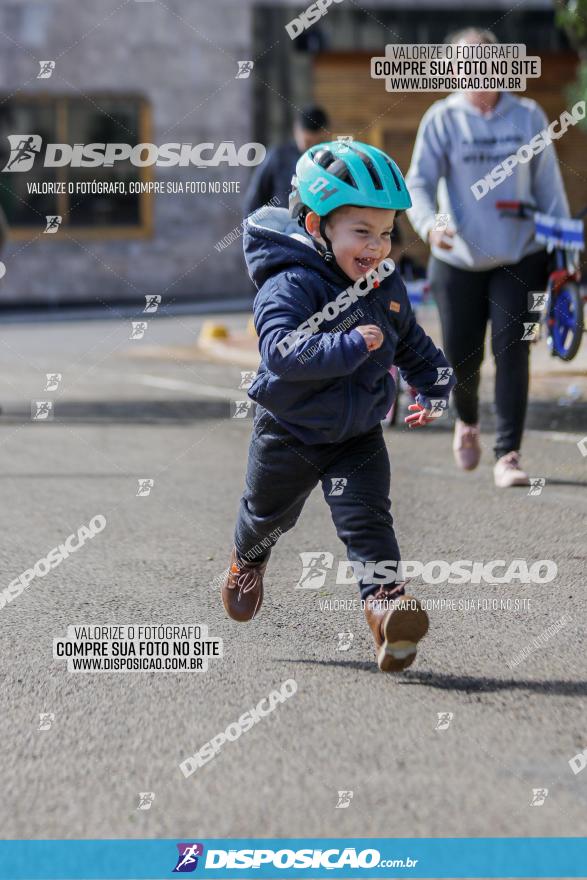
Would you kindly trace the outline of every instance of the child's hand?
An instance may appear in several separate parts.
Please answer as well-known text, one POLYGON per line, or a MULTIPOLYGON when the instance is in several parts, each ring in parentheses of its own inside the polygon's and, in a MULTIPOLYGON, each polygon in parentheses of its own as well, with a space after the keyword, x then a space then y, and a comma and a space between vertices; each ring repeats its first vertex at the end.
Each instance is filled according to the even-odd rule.
POLYGON ((419 403, 414 403, 408 407, 408 411, 413 411, 414 414, 406 416, 404 420, 409 428, 416 428, 420 426, 424 426, 434 420, 430 416, 430 410, 423 407, 419 403))
POLYGON ((361 325, 354 328, 362 335, 366 342, 368 350, 371 351, 378 349, 382 345, 384 337, 382 332, 378 326, 374 325, 361 325))

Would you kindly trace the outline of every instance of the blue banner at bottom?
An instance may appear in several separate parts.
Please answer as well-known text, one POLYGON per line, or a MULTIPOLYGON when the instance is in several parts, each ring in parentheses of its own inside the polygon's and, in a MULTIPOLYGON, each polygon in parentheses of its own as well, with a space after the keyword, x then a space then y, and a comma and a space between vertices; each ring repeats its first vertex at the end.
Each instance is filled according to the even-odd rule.
POLYGON ((400 839, 382 838, 252 839, 110 840, 20 840, 0 841, 0 879, 5 880, 162 880, 184 874, 195 878, 261 878, 383 878, 587 878, 587 838, 441 838, 400 839))

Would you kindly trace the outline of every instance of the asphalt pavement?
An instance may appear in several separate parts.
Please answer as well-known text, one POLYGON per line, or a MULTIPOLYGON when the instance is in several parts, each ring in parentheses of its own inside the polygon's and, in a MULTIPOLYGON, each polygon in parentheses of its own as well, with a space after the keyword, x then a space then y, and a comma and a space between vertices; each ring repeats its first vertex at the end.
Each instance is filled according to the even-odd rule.
MULTIPOLYGON (((474 474, 459 473, 452 461, 450 419, 415 433, 399 426, 385 431, 391 460, 393 513, 404 560, 554 561, 558 574, 550 583, 462 584, 411 582, 411 592, 425 600, 461 599, 461 610, 430 610, 431 628, 411 669, 398 677, 380 674, 353 584, 335 585, 333 572, 344 555, 319 488, 312 494, 296 528, 280 538, 269 563, 263 612, 251 624, 235 624, 223 614, 217 584, 227 560, 244 476, 252 418, 233 418, 246 358, 223 361, 195 348, 202 318, 185 315, 151 322, 143 340, 129 340, 130 320, 6 325, 0 328, 0 424, 2 504, 2 589, 98 514, 106 518, 106 528, 0 608, 2 711, 1 821, 4 838, 362 837, 569 836, 587 834, 587 769, 574 774, 569 762, 586 747, 585 531, 587 460, 578 445, 587 432, 585 364, 552 366, 545 351, 537 355, 524 461, 540 492, 496 490, 492 481, 490 368, 483 381, 483 462, 474 474), (65 659, 53 658, 53 640, 65 636, 68 625, 119 625, 137 624, 205 625, 223 644, 223 657, 211 658, 207 670, 68 673, 65 659), (187 777, 178 766, 289 678, 298 684, 295 693, 187 777), (301 573, 300 552, 330 552, 335 563, 318 590, 296 589, 301 573), (52 401, 50 419, 31 420, 31 401, 52 401), (46 373, 61 374, 56 390, 46 390, 46 373)), ((244 332, 245 314, 223 315, 226 326, 244 332)))

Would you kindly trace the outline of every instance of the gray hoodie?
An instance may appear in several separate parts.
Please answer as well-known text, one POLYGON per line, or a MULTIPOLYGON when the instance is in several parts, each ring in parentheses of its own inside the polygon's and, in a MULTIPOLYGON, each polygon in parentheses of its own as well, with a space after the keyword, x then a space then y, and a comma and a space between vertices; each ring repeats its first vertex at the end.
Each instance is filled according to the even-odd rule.
POLYGON ((407 212, 411 223, 425 242, 434 224, 436 212, 450 214, 450 224, 456 231, 452 250, 431 249, 435 257, 457 267, 475 271, 516 263, 525 256, 543 248, 533 240, 533 223, 500 216, 495 206, 496 200, 519 200, 534 203, 539 211, 560 217, 569 217, 569 207, 554 147, 550 144, 526 163, 516 163, 512 173, 478 200, 471 189, 472 185, 549 125, 546 115, 534 100, 516 97, 503 91, 494 109, 488 115, 475 108, 462 93, 456 93, 434 103, 425 114, 420 124, 410 168, 406 180, 414 206, 407 212))

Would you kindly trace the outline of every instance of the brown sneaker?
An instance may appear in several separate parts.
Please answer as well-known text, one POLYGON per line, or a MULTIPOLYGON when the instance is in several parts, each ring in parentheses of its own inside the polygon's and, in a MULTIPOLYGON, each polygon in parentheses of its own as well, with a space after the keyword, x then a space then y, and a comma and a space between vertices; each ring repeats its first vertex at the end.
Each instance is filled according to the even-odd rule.
POLYGON ((222 602, 228 615, 233 619, 240 622, 245 622, 253 619, 261 606, 263 598, 263 576, 267 566, 268 558, 260 563, 249 563, 238 558, 236 548, 233 547, 227 575, 221 589, 222 602))
POLYGON ((416 657, 417 642, 425 636, 429 627, 428 616, 416 599, 407 595, 397 595, 397 588, 381 587, 376 593, 368 597, 365 606, 365 616, 370 627, 376 644, 378 666, 382 672, 398 672, 410 666, 416 657))
POLYGON ((481 457, 480 435, 479 424, 468 425, 457 418, 455 425, 453 444, 453 451, 455 460, 458 466, 464 470, 470 471, 475 469, 478 465, 481 457))

